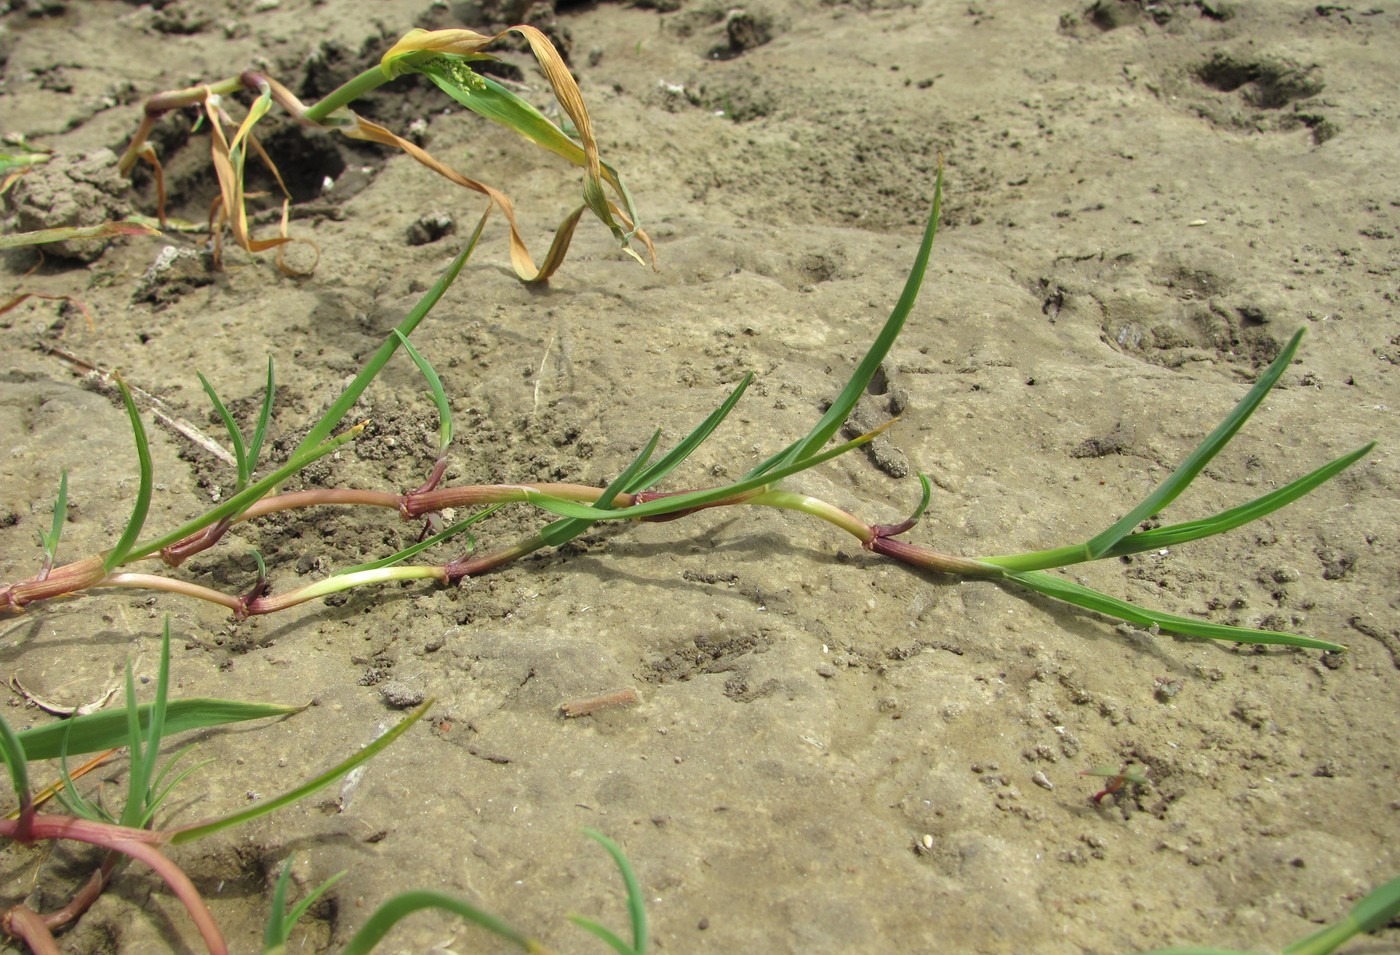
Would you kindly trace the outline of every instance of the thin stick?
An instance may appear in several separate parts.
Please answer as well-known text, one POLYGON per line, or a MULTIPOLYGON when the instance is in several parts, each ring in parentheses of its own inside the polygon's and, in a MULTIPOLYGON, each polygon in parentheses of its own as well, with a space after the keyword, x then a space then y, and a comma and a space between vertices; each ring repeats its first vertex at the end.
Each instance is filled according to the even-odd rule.
POLYGON ((600 710, 616 707, 638 705, 641 701, 635 690, 629 688, 586 699, 567 703, 560 706, 560 712, 566 718, 576 718, 586 716, 600 710))
MULTIPOLYGON (((189 422, 171 412, 160 398, 128 382, 128 388, 141 402, 157 421, 228 465, 236 466, 236 460, 232 454, 189 422)), ((104 382, 110 382, 114 376, 113 372, 57 346, 46 344, 41 346, 46 353, 58 358, 76 372, 99 377, 104 382)))

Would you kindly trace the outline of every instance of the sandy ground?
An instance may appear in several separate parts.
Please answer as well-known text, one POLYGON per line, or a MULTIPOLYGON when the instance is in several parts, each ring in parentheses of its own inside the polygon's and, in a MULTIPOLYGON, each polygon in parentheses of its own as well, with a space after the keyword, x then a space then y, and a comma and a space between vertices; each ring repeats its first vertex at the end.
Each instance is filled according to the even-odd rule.
MULTIPOLYGON (((831 528, 786 512, 713 512, 676 523, 615 528, 448 591, 420 585, 365 592, 234 625, 220 608, 147 593, 104 593, 3 620, 0 674, 70 704, 101 696, 129 658, 151 676, 162 617, 171 616, 179 693, 318 704, 278 724, 206 735, 198 751, 216 761, 183 784, 169 818, 185 823, 267 797, 365 744, 400 715, 392 703, 435 695, 433 716, 374 762, 358 785, 175 852, 207 895, 236 952, 257 950, 271 876, 290 855, 302 886, 349 870, 296 936, 294 951, 334 951, 389 894, 413 886, 449 892, 507 916, 561 951, 598 950, 563 915, 626 922, 616 872, 579 829, 594 826, 621 842, 643 881, 660 951, 1120 953, 1182 943, 1277 950, 1400 870, 1400 622, 1396 452, 1400 198, 1400 10, 1293 2, 1046 3, 1041 0, 683 3, 499 10, 417 0, 179 0, 158 4, 13 0, 0 18, 0 128, 56 150, 54 161, 12 189, 7 230, 155 209, 149 176, 125 184, 111 168, 150 93, 264 67, 310 98, 369 63, 410 26, 501 26, 528 16, 566 40, 607 156, 622 172, 658 245, 658 272, 623 258, 596 222, 582 224, 569 262, 544 291, 511 276, 499 217, 456 286, 414 338, 454 395, 458 429, 449 481, 608 481, 659 426, 674 441, 752 370, 758 381, 729 423, 667 487, 700 486, 740 472, 808 429, 894 303, 927 212, 938 155, 947 163, 945 222, 924 294, 868 413, 903 415, 879 456, 851 455, 792 482, 874 521, 897 521, 917 500, 916 469, 936 481, 934 504, 911 538, 975 557, 1085 540, 1142 496, 1217 422, 1296 327, 1309 329, 1299 361, 1248 427, 1168 514, 1186 520, 1251 498, 1374 438, 1371 457, 1294 507, 1224 538, 1069 573, 1072 578, 1153 607, 1221 622, 1299 630, 1349 645, 1344 657, 1152 637, 1003 587, 921 576, 873 557, 831 528), (1084 769, 1131 761, 1148 768, 1152 784, 1095 807, 1084 769), (627 687, 642 703, 566 721, 561 703, 627 687)), ((200 235, 117 242, 89 261, 9 253, 2 289, 79 298, 89 311, 34 297, 0 317, 0 581, 31 575, 61 469, 71 478, 67 558, 109 547, 129 510, 136 469, 123 411, 53 351, 121 372, 175 415, 217 434, 195 372, 206 373, 240 414, 251 416, 267 356, 277 358, 276 454, 310 420, 454 255, 481 205, 402 156, 285 126, 267 139, 301 200, 292 231, 320 245, 320 267, 299 280, 235 249, 219 274, 199 268, 200 235), (413 223, 445 213, 457 234, 413 245, 413 223), (187 251, 185 273, 147 276, 165 244, 187 251)), ((577 194, 575 170, 412 83, 376 95, 366 109, 401 132, 416 120, 435 154, 512 195, 537 252, 577 194)), ((250 585, 256 547, 283 590, 406 543, 417 530, 381 513, 324 510, 250 526, 179 573, 232 593, 250 585)), ((316 480, 394 491, 417 485, 431 464, 435 412, 406 361, 363 402, 372 429, 316 480)), ((151 874, 131 870, 61 942, 68 952, 199 950, 188 918, 151 874)), ((231 481, 229 469, 152 422, 158 485, 153 530, 198 512, 231 481)), ((202 220, 213 191, 206 141, 183 119, 161 141, 177 214, 202 220)), ((87 858, 7 849, 5 898, 60 905, 87 858)), ((497 950, 458 921, 424 914, 401 926, 384 951, 497 950)), ((482 529, 483 548, 510 543, 542 520, 521 508, 482 529)), ((546 88, 527 58, 507 56, 542 107, 546 88)), ((13 697, 6 718, 23 727, 48 718, 13 697)), ((1400 951, 1396 928, 1351 951, 1400 951)))

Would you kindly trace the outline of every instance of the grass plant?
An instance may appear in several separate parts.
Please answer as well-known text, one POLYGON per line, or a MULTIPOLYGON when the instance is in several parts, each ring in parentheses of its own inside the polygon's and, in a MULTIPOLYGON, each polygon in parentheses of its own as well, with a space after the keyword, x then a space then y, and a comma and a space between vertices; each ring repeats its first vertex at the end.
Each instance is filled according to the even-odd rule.
MULTIPOLYGON (((522 25, 511 29, 527 40, 577 135, 568 134, 515 93, 472 68, 501 37, 464 30, 412 31, 385 53, 380 63, 309 106, 268 75, 251 70, 216 83, 162 93, 147 101, 144 120, 120 161, 124 173, 144 159, 163 177, 149 134, 166 111, 195 106, 208 126, 221 194, 210 224, 250 252, 287 247, 285 202, 282 234, 272 239, 254 237, 247 208, 246 170, 254 158, 276 169, 256 140, 257 124, 276 106, 302 123, 397 148, 451 181, 488 197, 490 205, 461 251, 284 461, 263 462, 276 392, 275 367, 269 362, 258 414, 246 433, 210 380, 198 377, 233 450, 235 488, 226 500, 174 528, 149 536, 146 525, 156 486, 146 426, 125 384, 117 380, 135 442, 138 479, 130 516, 118 538, 102 550, 64 564, 58 562, 71 488, 60 473, 51 522, 38 535, 42 556, 33 576, 0 586, 0 614, 17 613, 53 600, 114 589, 168 593, 215 603, 238 618, 271 613, 341 592, 411 580, 452 586, 545 548, 560 547, 605 521, 673 521, 704 509, 744 507, 786 511, 831 524, 871 553, 925 573, 987 581, 1038 594, 1105 617, 1190 638, 1334 651, 1345 648, 1321 637, 1232 626, 1151 609, 1083 586, 1054 571, 1082 562, 1112 559, 1222 534, 1263 518, 1306 495, 1369 454, 1369 443, 1250 501, 1206 517, 1165 524, 1155 522, 1241 430, 1296 358, 1303 332, 1293 335, 1234 408, 1156 489, 1087 541, 1021 553, 962 557, 906 539, 932 500, 932 483, 920 474, 918 500, 906 521, 876 525, 799 489, 797 476, 870 441, 889 424, 849 441, 833 443, 912 315, 931 256, 941 209, 942 170, 934 184, 932 209, 902 292, 836 399, 805 434, 779 445, 736 480, 716 486, 659 490, 729 417, 753 379, 749 376, 669 450, 662 451, 660 428, 605 487, 535 482, 489 485, 444 485, 454 432, 446 385, 410 337, 454 283, 477 245, 492 208, 499 208, 509 224, 512 264, 521 280, 543 282, 560 266, 582 213, 590 210, 634 256, 634 241, 651 251, 626 188, 614 169, 602 161, 583 99, 558 53, 538 30, 522 25), (530 257, 506 194, 454 171, 410 141, 352 112, 354 100, 410 72, 425 76, 454 101, 584 169, 582 202, 565 218, 541 264, 530 257), (190 557, 216 547, 239 522, 329 506, 383 509, 428 526, 414 545, 284 592, 273 592, 263 561, 244 591, 229 594, 183 578, 175 571, 190 557), (420 486, 407 491, 360 487, 284 489, 312 464, 357 439, 365 424, 346 424, 352 408, 400 351, 415 365, 434 401, 439 419, 435 462, 420 486), (480 554, 473 534, 507 504, 532 508, 546 518, 535 533, 480 554), (243 119, 234 121, 225 104, 245 92, 254 97, 243 119), (465 510, 466 517, 444 527, 443 512, 465 510)), ((91 876, 62 909, 44 914, 18 902, 0 917, 0 928, 38 953, 58 951, 52 933, 80 917, 128 859, 153 868, 183 905, 212 953, 228 949, 197 889, 164 849, 261 817, 330 784, 377 754, 424 713, 427 703, 365 749, 279 797, 207 822, 157 829, 155 820, 173 788, 194 771, 182 751, 161 763, 163 744, 176 731, 295 712, 295 708, 215 700, 170 700, 168 624, 154 701, 139 705, 130 667, 123 712, 95 712, 18 734, 0 718, 0 746, 18 802, 16 813, 0 822, 0 837, 22 844, 80 842, 104 851, 91 876), (129 754, 126 795, 117 811, 83 793, 66 759, 124 744, 129 754), (63 765, 53 792, 64 812, 42 812, 30 783, 30 761, 57 758, 63 765)), ((350 940, 346 953, 370 952, 402 920, 428 907, 450 912, 530 953, 545 951, 539 942, 472 903, 418 890, 397 896, 377 909, 350 940)), ((1380 927, 1400 910, 1400 880, 1369 895, 1341 922, 1284 950, 1286 955, 1325 955, 1353 935, 1380 927)), ((586 917, 572 921, 620 955, 645 955, 649 938, 640 884, 621 849, 600 833, 588 831, 620 868, 628 897, 630 941, 586 917)), ((296 922, 338 875, 292 904, 287 869, 273 891, 264 951, 285 952, 296 922)), ((1092 771, 1110 780, 1100 798, 1140 778, 1123 768, 1092 771)), ((1210 949, 1169 949, 1174 953, 1222 954, 1210 949)), ((0 167, 0 175, 20 175, 20 166, 0 167)))
POLYGON ((247 439, 209 381, 200 379, 229 435, 237 464, 236 491, 228 500, 174 530, 151 539, 141 538, 154 485, 145 427, 125 387, 121 386, 135 440, 140 477, 131 517, 117 543, 104 552, 55 567, 66 483, 61 482, 53 529, 43 536, 45 558, 37 575, 0 587, 0 611, 17 611, 44 600, 103 588, 136 588, 172 592, 221 604, 238 617, 270 613, 343 591, 397 581, 428 580, 447 585, 490 571, 545 547, 559 547, 603 521, 667 521, 713 507, 765 507, 800 513, 826 522, 854 536, 864 549, 922 571, 1000 582, 1144 628, 1195 638, 1339 651, 1343 646, 1318 637, 1226 625, 1153 610, 1086 587, 1049 571, 1078 563, 1115 558, 1221 534, 1262 518, 1305 495, 1370 453, 1372 442, 1251 501, 1204 518, 1150 527, 1140 525, 1164 512, 1234 438, 1294 360, 1303 335, 1296 333, 1230 413, 1152 493, 1084 543, 1017 554, 967 557, 943 553, 905 539, 931 500, 932 484, 920 475, 921 497, 910 518, 896 525, 876 525, 791 487, 789 478, 864 444, 886 427, 839 444, 831 443, 895 343, 915 305, 932 250, 941 205, 942 175, 939 171, 932 211, 901 296, 835 401, 806 434, 762 460, 738 480, 721 486, 677 491, 654 491, 721 425, 748 387, 749 377, 670 451, 656 457, 661 431, 606 488, 556 483, 441 486, 452 436, 450 401, 431 363, 408 340, 456 278, 481 236, 485 216, 449 268, 393 331, 284 463, 257 478, 275 387, 271 363, 258 419, 247 439), (241 594, 226 594, 170 575, 130 571, 128 566, 159 556, 170 568, 217 543, 234 522, 326 505, 391 509, 407 520, 432 520, 432 535, 411 547, 283 593, 271 593, 264 572, 241 594), (405 492, 357 488, 317 488, 282 493, 280 486, 314 462, 356 438, 363 424, 337 432, 355 403, 401 348, 423 375, 439 412, 437 459, 424 484, 405 492), (528 504, 556 518, 523 540, 491 552, 475 554, 470 530, 505 504, 528 504), (455 541, 459 555, 438 563, 415 562, 424 551, 455 541), (443 530, 437 516, 447 509, 469 509, 470 515, 443 530))
POLYGON ((519 24, 490 37, 467 29, 411 30, 384 53, 379 64, 354 77, 313 104, 303 103, 291 90, 266 73, 251 69, 220 81, 160 93, 146 100, 143 119, 119 160, 119 171, 128 176, 140 160, 150 164, 155 173, 159 219, 166 226, 163 169, 150 137, 161 117, 173 110, 196 107, 210 134, 212 160, 221 191, 209 224, 217 240, 226 227, 237 244, 251 254, 276 248, 279 268, 291 275, 303 272, 287 263, 283 254, 288 243, 296 241, 287 231, 290 198, 274 163, 256 139, 257 124, 277 106, 302 125, 334 130, 348 137, 396 148, 452 183, 485 196, 507 219, 512 266, 523 282, 544 282, 561 266, 581 216, 590 210, 612 233, 622 249, 641 262, 634 240, 655 260, 650 238, 638 226, 634 201, 616 170, 602 159, 586 103, 561 54, 538 28, 519 24), (482 117, 506 127, 583 170, 582 201, 563 219, 543 260, 536 265, 521 234, 511 199, 504 192, 456 171, 417 144, 354 112, 350 105, 368 93, 407 75, 423 75, 455 102, 482 117), (486 50, 513 33, 525 39, 571 125, 572 134, 559 127, 524 98, 471 66, 496 58, 486 50), (253 158, 263 162, 283 189, 282 233, 272 238, 259 238, 253 234, 247 207, 246 172, 253 158), (225 107, 232 97, 247 92, 254 96, 242 120, 236 122, 225 107))
MULTIPOLYGON (((388 899, 375 910, 341 951, 341 955, 369 955, 399 923, 420 911, 435 910, 454 915, 532 955, 548 955, 550 950, 537 940, 502 918, 454 896, 427 890, 411 890, 388 899)), ((596 921, 580 915, 569 915, 569 921, 601 941, 619 955, 646 955, 649 947, 649 929, 641 885, 623 849, 598 830, 584 828, 584 834, 602 846, 614 861, 622 877, 627 896, 631 940, 627 940, 596 921)), ((265 937, 264 955, 283 955, 292 925, 309 902, 327 889, 344 873, 339 873, 313 891, 291 914, 283 916, 285 891, 289 868, 285 868, 274 896, 274 914, 265 937)))
POLYGON ((64 722, 18 733, 0 716, 0 747, 18 803, 18 810, 0 821, 0 837, 22 844, 74 842, 105 850, 89 878, 57 912, 41 913, 18 901, 0 914, 0 929, 38 953, 58 952, 53 933, 73 923, 91 907, 126 861, 138 860, 157 873, 185 908, 211 954, 229 951, 196 885, 163 850, 257 819, 325 788, 386 748, 424 714, 432 702, 427 700, 391 730, 342 762, 283 794, 221 817, 163 829, 153 829, 155 815, 177 785, 205 764, 178 768, 190 749, 183 749, 162 765, 159 761, 164 741, 171 732, 295 714, 304 707, 209 699, 170 700, 170 628, 165 622, 154 701, 138 704, 132 668, 126 670, 126 705, 124 710, 76 716, 64 722), (67 756, 105 750, 126 743, 128 763, 126 795, 118 812, 81 793, 67 769, 67 756), (61 761, 61 782, 51 789, 65 811, 59 813, 40 812, 30 784, 30 761, 56 758, 61 761))

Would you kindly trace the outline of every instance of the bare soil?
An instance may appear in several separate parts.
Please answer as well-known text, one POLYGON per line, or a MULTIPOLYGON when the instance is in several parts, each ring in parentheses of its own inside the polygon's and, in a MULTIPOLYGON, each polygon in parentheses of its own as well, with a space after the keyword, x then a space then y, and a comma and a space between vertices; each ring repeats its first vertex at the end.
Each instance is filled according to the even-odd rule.
MULTIPOLYGON (((1210 430, 1298 326, 1309 330, 1300 359, 1253 421, 1169 514, 1183 520, 1247 500, 1374 438, 1381 446, 1361 464, 1287 510, 1221 539, 1071 572, 1071 578, 1156 608, 1216 621, 1304 631, 1347 644, 1346 655, 1213 644, 1135 632, 1000 586, 926 577, 867 555, 833 529, 785 512, 715 511, 674 523, 613 528, 450 590, 418 585, 368 591, 235 625, 217 606, 113 591, 31 610, 0 629, 0 675, 70 705, 101 697, 129 658, 150 678, 163 616, 172 618, 179 693, 317 704, 278 724, 205 734, 198 752, 216 761, 183 784, 170 818, 188 823, 276 793, 368 742, 415 698, 436 697, 432 717, 372 763, 358 784, 178 851, 238 952, 258 950, 271 878, 290 855, 300 886, 349 872, 303 923, 293 951, 334 951, 386 897, 411 886, 444 891, 501 913, 563 952, 596 945, 563 919, 571 911, 624 925, 621 886, 605 855, 578 832, 595 826, 623 844, 645 886, 660 951, 1128 953, 1177 943, 1278 950, 1400 871, 1400 461, 1397 457, 1400 265, 1400 9, 1266 0, 1130 2, 787 0, 493 7, 419 0, 176 0, 155 4, 12 0, 0 16, 0 127, 57 151, 7 196, 8 231, 155 211, 149 174, 126 183, 113 170, 148 95, 262 66, 311 99, 368 64, 411 26, 492 28, 530 17, 566 44, 608 157, 627 180, 659 249, 658 272, 636 265, 589 220, 548 289, 526 289, 510 273, 500 216, 454 288, 414 338, 455 396, 453 482, 608 481, 659 427, 674 441, 752 370, 758 381, 733 417, 669 488, 733 477, 804 432, 847 376, 899 293, 942 155, 948 180, 945 219, 924 293, 868 414, 902 416, 878 455, 851 455, 791 482, 874 521, 898 521, 917 500, 916 470, 935 480, 935 502, 911 538, 976 557, 1085 540, 1147 492, 1210 430), (1132 761, 1152 779, 1096 806, 1083 769, 1132 761), (641 703, 567 720, 560 705, 625 688, 641 703)), ((137 470, 123 410, 63 355, 121 373, 175 417, 218 436, 196 369, 248 419, 270 355, 277 361, 276 453, 307 425, 457 252, 481 205, 403 156, 281 123, 266 139, 299 201, 291 229, 320 247, 319 267, 303 279, 235 250, 211 273, 198 233, 4 256, 3 293, 38 293, 0 317, 0 581, 32 575, 61 470, 70 472, 69 559, 111 546, 129 510, 137 470)), ((415 121, 435 155, 511 194, 537 252, 577 196, 576 170, 409 82, 376 93, 364 111, 402 132, 415 121)), ((402 546, 418 532, 389 513, 323 510, 250 526, 179 573, 234 593, 251 584, 257 547, 282 590, 402 546)), ((372 429, 315 480, 400 491, 417 485, 432 463, 435 414, 415 369, 395 362, 362 406, 372 429)), ((151 873, 132 869, 61 942, 68 952, 198 951, 190 921, 151 873)), ((155 419, 147 402, 159 488, 149 527, 170 528, 231 486, 231 470, 155 419)), ((205 134, 177 115, 158 134, 175 213, 202 222, 215 191, 205 134)), ((6 899, 60 905, 89 860, 10 847, 3 856, 6 899)), ((505 950, 456 920, 424 913, 401 925, 384 951, 505 950)), ((482 529, 481 547, 509 544, 544 519, 518 508, 482 529)), ((548 88, 528 57, 505 55, 542 108, 548 88)), ((13 697, 6 717, 21 728, 50 718, 13 697)), ((1400 951, 1395 927, 1351 951, 1400 951)))

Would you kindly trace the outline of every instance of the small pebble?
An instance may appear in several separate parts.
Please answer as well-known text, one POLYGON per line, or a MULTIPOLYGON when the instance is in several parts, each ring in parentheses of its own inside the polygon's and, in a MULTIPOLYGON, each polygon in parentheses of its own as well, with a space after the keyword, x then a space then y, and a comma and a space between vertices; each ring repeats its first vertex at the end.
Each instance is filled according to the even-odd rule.
POLYGON ((439 212, 420 216, 409 228, 407 232, 407 243, 415 246, 429 244, 456 232, 456 224, 452 216, 446 213, 439 212))
POLYGON ((381 697, 389 706, 400 709, 404 709, 417 706, 423 702, 425 695, 422 689, 403 681, 392 680, 383 684, 380 688, 381 697))
POLYGON ((1054 790, 1054 785, 1042 771, 1038 771, 1033 774, 1032 780, 1035 784, 1047 790, 1054 790))

